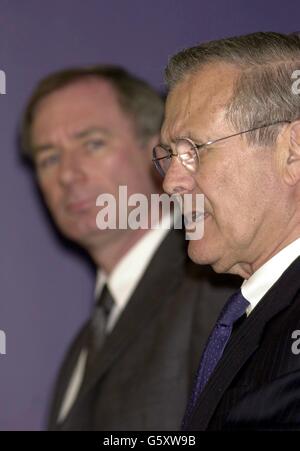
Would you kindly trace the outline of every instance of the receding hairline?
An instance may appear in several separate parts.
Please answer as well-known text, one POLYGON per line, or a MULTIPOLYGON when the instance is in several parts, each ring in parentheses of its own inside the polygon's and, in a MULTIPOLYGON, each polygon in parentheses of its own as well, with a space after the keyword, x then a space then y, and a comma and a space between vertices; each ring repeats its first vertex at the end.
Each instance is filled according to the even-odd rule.
MULTIPOLYGON (((33 155, 35 155, 38 151, 51 146, 48 144, 39 144, 35 145, 33 142, 33 132, 34 126, 36 119, 39 113, 39 108, 43 108, 43 104, 49 101, 50 97, 61 94, 65 91, 74 87, 82 85, 98 85, 103 86, 108 89, 108 93, 113 95, 115 99, 115 103, 119 111, 130 124, 134 132, 135 127, 134 118, 127 114, 122 107, 118 94, 117 90, 110 81, 104 77, 99 76, 91 74, 82 77, 75 80, 71 80, 66 84, 62 86, 56 88, 51 91, 37 101, 32 112, 32 118, 30 130, 32 146, 33 155)), ((90 132, 92 128, 95 133, 97 128, 98 133, 101 129, 101 132, 109 134, 108 130, 98 126, 95 124, 83 131, 75 132, 74 137, 83 133, 90 132)), ((90 99, 90 96, 86 97, 90 99)))
POLYGON ((263 65, 267 62, 275 65, 281 62, 288 63, 295 55, 295 51, 299 52, 299 37, 294 35, 289 35, 273 32, 256 32, 253 33, 204 42, 188 48, 183 49, 171 56, 165 69, 165 80, 169 87, 179 79, 181 78, 184 72, 189 71, 202 64, 206 64, 211 61, 232 62, 238 65, 245 65, 245 67, 251 65, 255 62, 255 66, 259 65, 263 65))
POLYGON ((111 87, 121 112, 128 116, 128 120, 132 123, 136 134, 142 144, 147 144, 152 137, 159 133, 163 117, 164 103, 163 99, 159 92, 145 80, 133 74, 121 66, 109 64, 99 64, 99 65, 76 67, 71 67, 51 73, 39 81, 35 87, 24 109, 20 125, 20 133, 19 135, 22 153, 27 158, 32 159, 31 136, 32 123, 38 106, 45 98, 58 91, 79 82, 87 80, 94 80, 103 82, 107 82, 107 86, 111 87))
POLYGON ((211 71, 213 74, 219 70, 221 78, 225 74, 232 75, 233 80, 238 77, 244 72, 250 69, 234 63, 219 59, 214 61, 206 61, 197 65, 190 69, 177 80, 169 89, 169 93, 178 85, 183 83, 187 81, 193 79, 196 81, 198 75, 204 72, 211 71))
MULTIPOLYGON (((201 94, 201 77, 203 76, 207 77, 214 76, 222 69, 222 73, 220 76, 220 81, 216 87, 215 93, 219 98, 219 105, 214 108, 219 110, 223 108, 226 115, 227 109, 231 102, 234 94, 234 89, 235 83, 240 77, 242 72, 240 67, 230 63, 223 64, 220 60, 215 62, 211 62, 201 65, 193 70, 186 73, 169 91, 166 102, 166 107, 169 108, 169 102, 175 100, 176 102, 176 97, 179 93, 178 90, 183 91, 183 95, 191 96, 195 96, 195 102, 197 105, 199 95, 201 94), (222 96, 219 96, 220 90, 218 86, 222 85, 223 89, 221 92, 222 96), (192 86, 187 86, 190 82, 192 86), (196 88, 200 88, 198 92, 196 88)), ((213 85, 216 81, 212 81, 213 85)), ((189 105, 192 105, 191 100, 189 105)))
POLYGON ((43 103, 47 101, 51 97, 80 85, 93 85, 104 86, 113 95, 115 99, 119 109, 124 113, 125 108, 123 108, 121 100, 121 95, 117 89, 111 81, 107 78, 91 74, 88 74, 73 80, 68 81, 67 83, 62 86, 55 87, 52 91, 46 94, 37 100, 32 111, 32 115, 31 130, 35 119, 35 115, 37 114, 40 107, 43 103))

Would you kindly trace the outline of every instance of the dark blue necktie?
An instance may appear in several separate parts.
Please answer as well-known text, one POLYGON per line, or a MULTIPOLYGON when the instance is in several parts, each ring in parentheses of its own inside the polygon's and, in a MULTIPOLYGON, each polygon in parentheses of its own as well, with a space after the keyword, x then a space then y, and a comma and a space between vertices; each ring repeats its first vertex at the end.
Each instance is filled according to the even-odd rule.
POLYGON ((185 430, 188 424, 195 407, 198 398, 214 370, 217 364, 221 358, 226 345, 230 337, 234 323, 245 313, 247 308, 250 304, 242 295, 240 290, 229 298, 222 311, 211 334, 208 339, 206 346, 202 355, 195 382, 192 392, 184 417, 182 425, 183 430, 185 430))

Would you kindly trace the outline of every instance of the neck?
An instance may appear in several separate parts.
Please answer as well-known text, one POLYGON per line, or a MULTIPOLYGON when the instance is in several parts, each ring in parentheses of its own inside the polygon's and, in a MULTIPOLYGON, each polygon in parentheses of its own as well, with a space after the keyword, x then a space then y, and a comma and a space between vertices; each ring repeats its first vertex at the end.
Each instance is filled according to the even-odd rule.
POLYGON ((252 263, 239 263, 232 267, 229 272, 240 276, 245 279, 250 278, 257 270, 278 253, 294 241, 300 237, 300 228, 295 229, 288 237, 284 237, 281 241, 279 241, 270 249, 266 250, 252 263))
MULTIPOLYGON (((111 235, 110 239, 102 240, 104 239, 93 241, 88 247, 86 244, 85 248, 97 267, 101 267, 106 274, 109 275, 124 256, 149 230, 148 225, 152 224, 151 217, 151 210, 148 210, 148 216, 149 220, 145 223, 146 227, 145 229, 138 229, 136 230, 128 229, 120 231, 115 235, 111 235)), ((162 221, 162 215, 160 211, 158 222, 162 221)))
POLYGON ((271 259, 271 258, 298 238, 300 237, 300 230, 296 230, 293 234, 279 242, 268 254, 266 254, 252 265, 253 267, 253 273, 259 269, 265 263, 271 259))
POLYGON ((98 245, 94 245, 87 249, 90 256, 94 262, 96 266, 101 267, 106 274, 110 274, 122 258, 148 231, 144 229, 139 229, 137 230, 128 230, 120 235, 118 239, 114 239, 106 243, 102 243, 98 245))

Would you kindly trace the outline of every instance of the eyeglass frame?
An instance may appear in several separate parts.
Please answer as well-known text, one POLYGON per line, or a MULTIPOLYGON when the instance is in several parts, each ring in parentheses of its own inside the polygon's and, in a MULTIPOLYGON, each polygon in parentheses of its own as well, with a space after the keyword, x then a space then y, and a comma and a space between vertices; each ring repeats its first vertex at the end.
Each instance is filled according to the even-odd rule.
MULTIPOLYGON (((200 144, 196 144, 193 140, 187 137, 178 137, 175 141, 183 140, 187 140, 192 146, 192 147, 196 152, 197 158, 199 162, 199 156, 198 151, 202 148, 226 139, 250 132, 252 132, 264 128, 282 123, 293 123, 289 120, 279 120, 281 121, 276 121, 272 123, 264 125, 247 130, 243 131, 224 137, 209 141, 205 143, 200 144)), ((171 147, 167 147, 166 145, 159 143, 153 148, 152 153, 153 156, 152 161, 155 167, 160 174, 164 177, 167 171, 164 173, 161 169, 157 162, 166 158, 170 159, 174 156, 180 156, 180 154, 173 152, 171 147), (154 158, 154 152, 157 147, 160 147, 170 153, 166 157, 154 158)), ((181 164, 186 168, 182 162, 181 158, 180 160, 181 164)))

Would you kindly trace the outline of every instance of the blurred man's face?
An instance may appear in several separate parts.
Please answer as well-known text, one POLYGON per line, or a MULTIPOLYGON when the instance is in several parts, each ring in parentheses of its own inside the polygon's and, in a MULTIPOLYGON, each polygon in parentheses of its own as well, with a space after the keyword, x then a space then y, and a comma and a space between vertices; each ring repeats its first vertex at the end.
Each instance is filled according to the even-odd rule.
MULTIPOLYGON (((282 233, 283 224, 280 218, 284 188, 278 176, 275 149, 250 147, 243 136, 237 136, 208 147, 201 150, 199 167, 195 173, 190 173, 174 156, 164 181, 164 188, 169 194, 202 193, 205 197, 204 236, 201 240, 189 241, 189 255, 195 261, 202 264, 210 264, 218 272, 236 272, 237 266, 255 265, 257 260, 272 247, 272 240, 278 240, 277 234, 282 233)), ((165 121, 163 126, 161 139, 163 143, 172 147, 175 138, 188 137, 198 144, 219 138, 225 137, 238 131, 229 126, 225 117, 225 106, 231 97, 233 84, 236 76, 235 69, 225 66, 219 67, 215 65, 204 68, 195 75, 188 76, 172 90, 167 100, 165 121)))
POLYGON ((148 195, 156 190, 150 174, 150 151, 146 148, 142 148, 134 129, 132 121, 121 109, 112 86, 104 80, 92 79, 74 83, 45 97, 37 106, 32 128, 32 140, 36 153, 35 159, 39 183, 46 202, 58 226, 67 237, 88 246, 101 240, 115 240, 118 234, 124 233, 124 230, 99 230, 96 225, 96 217, 100 208, 96 206, 96 199, 100 194, 107 193, 114 195, 118 203, 118 187, 125 184, 128 188, 128 195, 136 192, 148 195))

